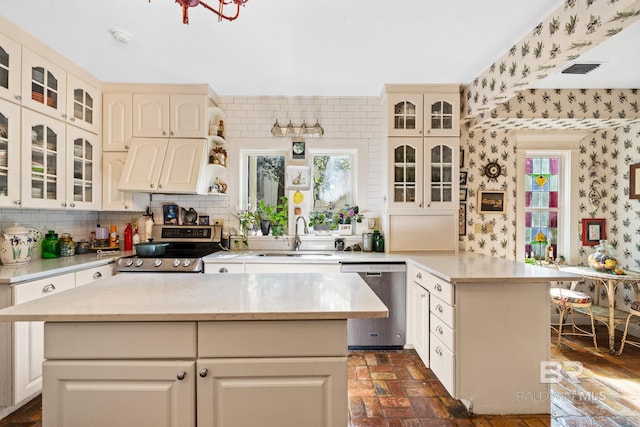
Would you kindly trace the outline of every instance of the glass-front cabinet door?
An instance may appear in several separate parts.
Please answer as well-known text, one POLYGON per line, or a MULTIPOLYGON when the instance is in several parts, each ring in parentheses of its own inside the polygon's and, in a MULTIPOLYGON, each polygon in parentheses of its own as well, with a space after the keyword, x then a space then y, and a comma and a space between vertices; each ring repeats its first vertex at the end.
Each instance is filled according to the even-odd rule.
POLYGON ((460 97, 456 94, 424 94, 425 109, 424 114, 425 136, 459 136, 460 97))
POLYGON ((422 206, 422 183, 423 145, 422 138, 391 138, 389 156, 391 160, 389 199, 389 206, 396 208, 416 208, 422 206))
POLYGON ((65 208, 65 188, 64 184, 65 178, 65 123, 23 108, 22 117, 22 133, 23 137, 22 150, 22 206, 32 208, 65 208))
POLYGON ((423 94, 388 94, 389 109, 388 136, 421 136, 423 131, 423 94))
POLYGON ((451 208, 456 207, 459 200, 459 175, 456 182, 456 177, 458 174, 456 164, 459 155, 458 138, 451 138, 451 142, 446 141, 446 137, 434 140, 425 138, 425 169, 427 172, 425 178, 425 207, 430 208, 451 208))
POLYGON ((14 41, 0 34, 0 98, 5 99, 12 102, 19 103, 21 98, 20 96, 21 90, 20 86, 21 76, 21 46, 14 41))
POLYGON ((67 173, 67 207, 79 209, 96 209, 100 207, 101 193, 100 180, 98 179, 101 175, 101 147, 97 136, 89 132, 79 129, 68 127, 67 144, 72 149, 68 150, 67 163, 69 166, 67 173))
POLYGON ((13 207, 20 207, 20 201, 20 106, 0 99, 0 206, 13 207))
POLYGON ((62 68, 32 52, 27 49, 23 49, 22 62, 23 77, 22 84, 22 105, 61 120, 65 120, 66 108, 66 72, 62 68))
POLYGON ((100 133, 101 104, 100 91, 83 81, 69 73, 67 75, 67 102, 68 112, 66 115, 68 122, 73 125, 94 133, 100 133))

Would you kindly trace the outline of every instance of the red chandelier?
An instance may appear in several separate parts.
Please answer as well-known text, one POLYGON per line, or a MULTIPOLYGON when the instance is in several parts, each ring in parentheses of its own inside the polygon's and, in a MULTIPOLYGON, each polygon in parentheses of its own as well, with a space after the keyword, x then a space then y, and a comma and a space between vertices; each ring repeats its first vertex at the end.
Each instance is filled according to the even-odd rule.
POLYGON ((189 24, 188 12, 188 8, 200 5, 219 16, 218 17, 218 21, 227 20, 232 21, 238 18, 240 11, 240 7, 244 5, 248 0, 231 0, 227 1, 223 0, 218 0, 219 3, 217 9, 200 0, 174 0, 181 5, 183 22, 185 24, 189 24), (234 3, 236 7, 235 14, 231 15, 225 14, 224 11, 225 6, 230 5, 234 3))

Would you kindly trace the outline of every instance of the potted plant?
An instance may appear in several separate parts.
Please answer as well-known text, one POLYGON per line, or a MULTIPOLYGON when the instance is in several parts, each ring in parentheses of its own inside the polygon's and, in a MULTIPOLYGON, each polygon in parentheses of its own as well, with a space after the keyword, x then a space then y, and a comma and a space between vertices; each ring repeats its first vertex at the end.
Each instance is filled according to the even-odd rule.
POLYGON ((356 205, 351 207, 347 206, 343 208, 336 211, 333 216, 333 228, 339 230, 339 234, 344 235, 351 235, 355 226, 351 223, 362 222, 362 216, 359 212, 359 207, 356 205))
POLYGON ((318 234, 330 234, 332 227, 332 216, 331 212, 317 211, 312 211, 309 215, 309 226, 313 228, 314 232, 318 234))
POLYGON ((255 215, 259 219, 261 230, 263 235, 268 235, 270 230, 273 236, 277 237, 283 235, 288 222, 288 200, 286 196, 280 196, 280 202, 276 205, 267 205, 264 200, 260 200, 255 215))

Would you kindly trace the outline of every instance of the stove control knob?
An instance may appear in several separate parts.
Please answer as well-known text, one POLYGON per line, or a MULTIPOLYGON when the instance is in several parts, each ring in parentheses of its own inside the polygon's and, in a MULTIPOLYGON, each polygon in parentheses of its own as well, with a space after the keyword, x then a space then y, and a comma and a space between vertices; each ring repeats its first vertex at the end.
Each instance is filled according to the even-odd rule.
POLYGON ((189 259, 185 259, 183 265, 185 267, 189 267, 192 263, 193 262, 189 259))
POLYGON ((137 267, 141 267, 143 264, 144 263, 143 259, 137 259, 135 262, 134 266, 137 267))
POLYGON ((175 259, 173 262, 173 267, 177 267, 176 268, 180 266, 181 265, 181 261, 179 259, 175 259))
POLYGON ((155 259, 154 264, 155 267, 160 267, 162 264, 162 259, 155 259))
POLYGON ((127 258, 125 259, 121 259, 120 261, 120 265, 125 267, 129 267, 133 265, 133 259, 127 258))

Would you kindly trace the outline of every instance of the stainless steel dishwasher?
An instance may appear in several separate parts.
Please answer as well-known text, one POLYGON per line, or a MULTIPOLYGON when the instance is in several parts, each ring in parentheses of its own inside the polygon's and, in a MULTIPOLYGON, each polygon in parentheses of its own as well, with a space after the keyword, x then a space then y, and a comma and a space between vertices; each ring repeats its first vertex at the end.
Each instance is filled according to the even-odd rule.
POLYGON ((404 262, 381 262, 359 263, 343 262, 341 266, 341 273, 358 273, 387 307, 389 311, 389 318, 361 319, 348 319, 348 345, 350 349, 400 349, 404 347, 406 340, 406 266, 404 262))

